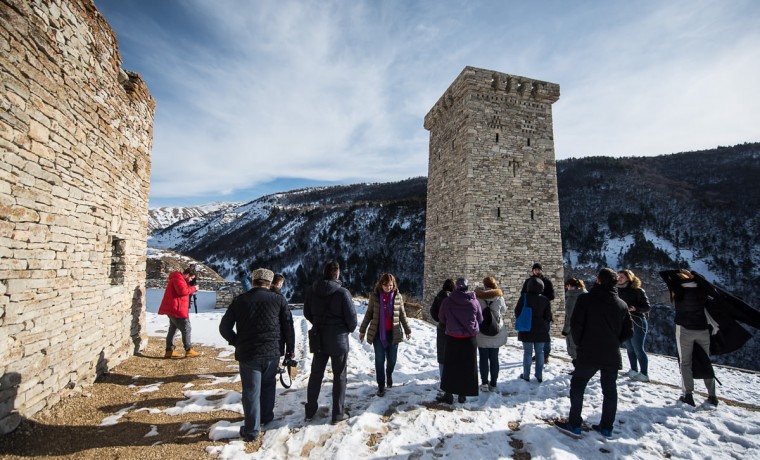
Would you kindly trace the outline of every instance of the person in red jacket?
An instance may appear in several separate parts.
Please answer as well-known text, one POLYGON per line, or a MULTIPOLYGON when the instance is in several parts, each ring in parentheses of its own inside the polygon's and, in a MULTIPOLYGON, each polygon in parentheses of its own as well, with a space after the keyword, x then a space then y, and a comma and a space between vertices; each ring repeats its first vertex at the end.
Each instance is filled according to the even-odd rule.
POLYGON ((196 357, 201 355, 192 348, 191 335, 191 326, 189 318, 189 296, 197 291, 197 287, 189 284, 196 278, 196 269, 192 264, 182 272, 174 271, 168 276, 168 281, 158 314, 169 316, 169 326, 166 341, 166 347, 165 358, 181 358, 182 355, 174 351, 174 337, 177 330, 181 332, 183 344, 185 349, 185 357, 196 357))

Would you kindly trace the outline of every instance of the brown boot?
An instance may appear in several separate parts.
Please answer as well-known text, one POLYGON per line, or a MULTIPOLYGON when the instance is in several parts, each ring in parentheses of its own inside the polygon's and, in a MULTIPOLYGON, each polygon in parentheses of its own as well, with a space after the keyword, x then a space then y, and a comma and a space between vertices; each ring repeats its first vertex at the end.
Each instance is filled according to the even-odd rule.
POLYGON ((191 358, 201 356, 201 353, 196 351, 192 348, 190 348, 190 349, 186 351, 185 357, 187 358, 191 358))
POLYGON ((169 359, 174 358, 182 358, 182 355, 173 350, 167 350, 165 353, 164 359, 165 358, 169 359))

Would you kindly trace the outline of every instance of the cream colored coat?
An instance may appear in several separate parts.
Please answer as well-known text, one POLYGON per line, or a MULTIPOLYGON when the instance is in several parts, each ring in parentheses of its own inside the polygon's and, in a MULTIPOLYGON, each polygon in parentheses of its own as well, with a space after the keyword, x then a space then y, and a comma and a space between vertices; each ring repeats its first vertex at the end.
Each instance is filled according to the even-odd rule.
MULTIPOLYGON (((369 344, 372 344, 376 335, 378 329, 380 318, 380 301, 377 293, 373 292, 369 297, 368 306, 359 330, 363 335, 366 331, 366 339, 369 344)), ((397 292, 394 298, 392 326, 393 330, 393 344, 399 344, 404 338, 402 331, 408 336, 411 332, 407 319, 403 299, 401 294, 397 292)))
POLYGON ((488 290, 480 289, 476 289, 475 293, 482 310, 490 303, 490 308, 496 309, 499 313, 499 332, 494 336, 489 336, 478 332, 476 339, 478 348, 499 348, 507 343, 507 327, 504 318, 507 312, 506 304, 503 298, 501 289, 492 289, 488 290))

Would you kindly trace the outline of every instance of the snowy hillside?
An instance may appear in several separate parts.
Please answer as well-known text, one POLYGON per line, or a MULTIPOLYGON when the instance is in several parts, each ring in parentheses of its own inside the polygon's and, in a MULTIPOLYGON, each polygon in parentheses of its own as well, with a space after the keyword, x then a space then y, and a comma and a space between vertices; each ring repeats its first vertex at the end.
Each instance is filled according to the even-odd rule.
POLYGON ((203 216, 209 214, 232 207, 240 206, 240 203, 228 202, 222 203, 213 203, 201 206, 185 207, 158 207, 149 209, 148 224, 148 229, 149 235, 155 231, 166 228, 177 222, 190 218, 203 216))

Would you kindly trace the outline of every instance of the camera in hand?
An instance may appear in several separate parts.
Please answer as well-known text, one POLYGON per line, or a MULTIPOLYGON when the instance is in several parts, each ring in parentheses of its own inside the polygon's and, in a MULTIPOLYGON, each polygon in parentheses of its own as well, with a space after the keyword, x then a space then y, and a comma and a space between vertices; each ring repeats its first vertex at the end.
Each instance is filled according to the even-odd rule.
POLYGON ((286 356, 283 361, 282 363, 282 367, 297 367, 298 365, 298 361, 286 356))

